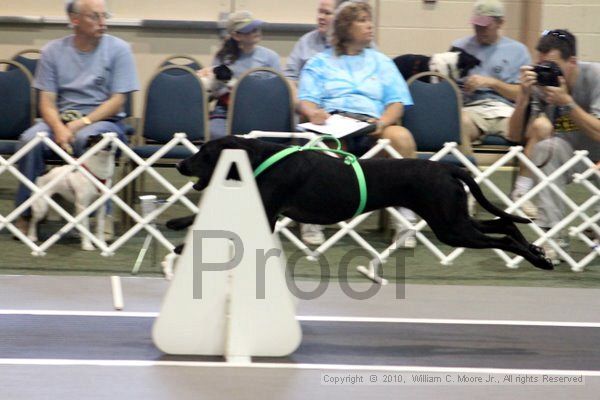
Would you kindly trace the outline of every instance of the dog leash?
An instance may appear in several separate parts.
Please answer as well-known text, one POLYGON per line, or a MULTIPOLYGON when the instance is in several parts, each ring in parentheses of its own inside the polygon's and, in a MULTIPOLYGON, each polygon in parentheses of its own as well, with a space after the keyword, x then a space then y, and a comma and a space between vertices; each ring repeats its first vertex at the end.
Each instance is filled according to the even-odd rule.
POLYGON ((344 156, 344 163, 353 167, 358 182, 359 190, 359 204, 353 217, 360 215, 364 210, 367 200, 367 190, 365 177, 362 169, 355 155, 341 149, 341 142, 336 138, 329 135, 324 135, 312 140, 304 146, 292 146, 278 152, 268 158, 259 165, 254 171, 254 178, 258 177, 264 171, 288 156, 297 152, 306 151, 330 152, 344 156), (315 146, 319 141, 330 140, 336 141, 337 149, 324 148, 315 146))

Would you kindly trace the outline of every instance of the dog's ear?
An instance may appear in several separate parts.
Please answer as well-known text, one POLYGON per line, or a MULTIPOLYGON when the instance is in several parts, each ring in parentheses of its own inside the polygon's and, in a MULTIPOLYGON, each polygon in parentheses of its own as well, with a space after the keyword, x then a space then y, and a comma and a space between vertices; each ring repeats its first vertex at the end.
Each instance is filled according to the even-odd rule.
POLYGON ((224 82, 228 81, 233 77, 233 73, 231 69, 226 65, 222 64, 217 66, 213 69, 213 72, 217 80, 224 82))
POLYGON ((86 141, 85 148, 89 148, 91 147, 102 140, 103 136, 102 134, 96 134, 98 135, 94 135, 88 136, 88 137, 86 141))
POLYGON ((458 57, 457 68, 460 73, 460 78, 463 78, 468 75, 469 71, 473 68, 481 64, 481 61, 476 57, 467 52, 463 49, 457 47, 453 47, 454 51, 458 52, 458 57))

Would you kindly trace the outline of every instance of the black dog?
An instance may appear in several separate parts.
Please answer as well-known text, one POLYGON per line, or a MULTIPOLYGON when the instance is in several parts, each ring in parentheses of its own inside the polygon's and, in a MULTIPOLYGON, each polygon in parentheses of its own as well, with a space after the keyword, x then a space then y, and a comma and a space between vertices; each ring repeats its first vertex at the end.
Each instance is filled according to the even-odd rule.
MULTIPOLYGON (((543 250, 527 241, 513 222, 530 223, 527 219, 508 214, 491 204, 484 196, 474 179, 460 168, 443 163, 413 159, 379 159, 359 160, 366 179, 368 197, 364 212, 389 207, 405 207, 411 209, 426 221, 439 240, 454 247, 482 248, 495 248, 509 251, 522 256, 535 266, 542 269, 553 269, 552 263, 544 257, 543 250), (469 187, 472 194, 485 209, 500 218, 485 221, 472 219, 468 214, 467 199, 463 183, 469 187), (488 233, 505 235, 501 237, 487 236, 488 233)), ((305 151, 292 154, 266 170, 257 178, 257 183, 272 231, 279 215, 283 215, 299 222, 326 225, 349 219, 355 213, 359 200, 359 189, 354 169, 339 159, 316 151, 305 151)), ((193 188, 200 190, 206 189, 222 151, 226 149, 241 149, 246 151, 254 169, 270 156, 286 147, 278 144, 232 136, 205 143, 197 153, 179 163, 178 171, 186 176, 194 176, 199 178, 193 188)), ((193 224, 194 216, 169 221, 167 226, 172 229, 183 229, 193 224)))
MULTIPOLYGON (((421 72, 431 71, 438 72, 456 81, 465 77, 471 69, 477 66, 481 63, 479 59, 460 48, 456 47, 452 47, 449 52, 439 53, 429 56, 414 54, 407 54, 401 55, 393 59, 395 64, 403 76, 405 80, 421 72)), ((421 80, 429 80, 426 78, 421 78, 421 80)))

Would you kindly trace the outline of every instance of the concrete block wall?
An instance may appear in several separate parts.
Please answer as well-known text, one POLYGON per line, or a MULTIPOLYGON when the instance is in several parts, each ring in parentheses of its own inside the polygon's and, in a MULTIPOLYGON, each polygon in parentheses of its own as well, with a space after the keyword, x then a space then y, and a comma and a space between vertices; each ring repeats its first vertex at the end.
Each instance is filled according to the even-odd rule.
MULTIPOLYGON (((453 40, 473 33, 468 21, 474 0, 438 0, 432 4, 419 0, 370 0, 375 10, 376 40, 381 51, 391 57, 406 53, 430 54, 447 50, 453 40)), ((139 18, 196 21, 216 21, 221 13, 244 9, 252 10, 256 17, 268 22, 310 24, 315 22, 317 0, 297 1, 251 0, 108 0, 109 7, 115 16, 115 23, 139 18)), ((568 28, 578 36, 581 60, 600 61, 600 17, 600 0, 505 0, 507 14, 503 34, 526 43, 532 52, 541 31, 547 28, 568 28)), ((217 31, 177 30, 121 26, 117 24, 110 27, 109 32, 131 43, 135 55, 141 82, 144 87, 160 62, 171 54, 187 54, 195 57, 205 65, 209 65, 221 42, 217 31)), ((2 23, 0 27, 0 58, 9 58, 18 51, 28 48, 40 48, 48 41, 70 33, 67 25, 24 25, 2 23)), ((53 18, 64 18, 64 0, 0 0, 0 16, 43 16, 53 18)), ((262 45, 274 49, 282 58, 282 65, 301 33, 295 32, 265 32, 262 45)), ((140 115, 143 92, 136 96, 136 115, 140 115)))

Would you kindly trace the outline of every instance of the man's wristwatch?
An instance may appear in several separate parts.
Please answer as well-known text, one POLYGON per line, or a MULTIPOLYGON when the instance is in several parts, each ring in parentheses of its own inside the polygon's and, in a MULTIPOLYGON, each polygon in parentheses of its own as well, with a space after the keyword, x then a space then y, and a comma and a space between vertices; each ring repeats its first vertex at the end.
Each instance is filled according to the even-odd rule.
POLYGON ((565 111, 563 112, 569 113, 576 107, 576 103, 573 101, 571 101, 571 102, 563 106, 562 105, 562 109, 565 111))
POLYGON ((86 125, 91 125, 92 123, 92 121, 88 118, 90 117, 85 116, 81 118, 81 121, 86 125))

